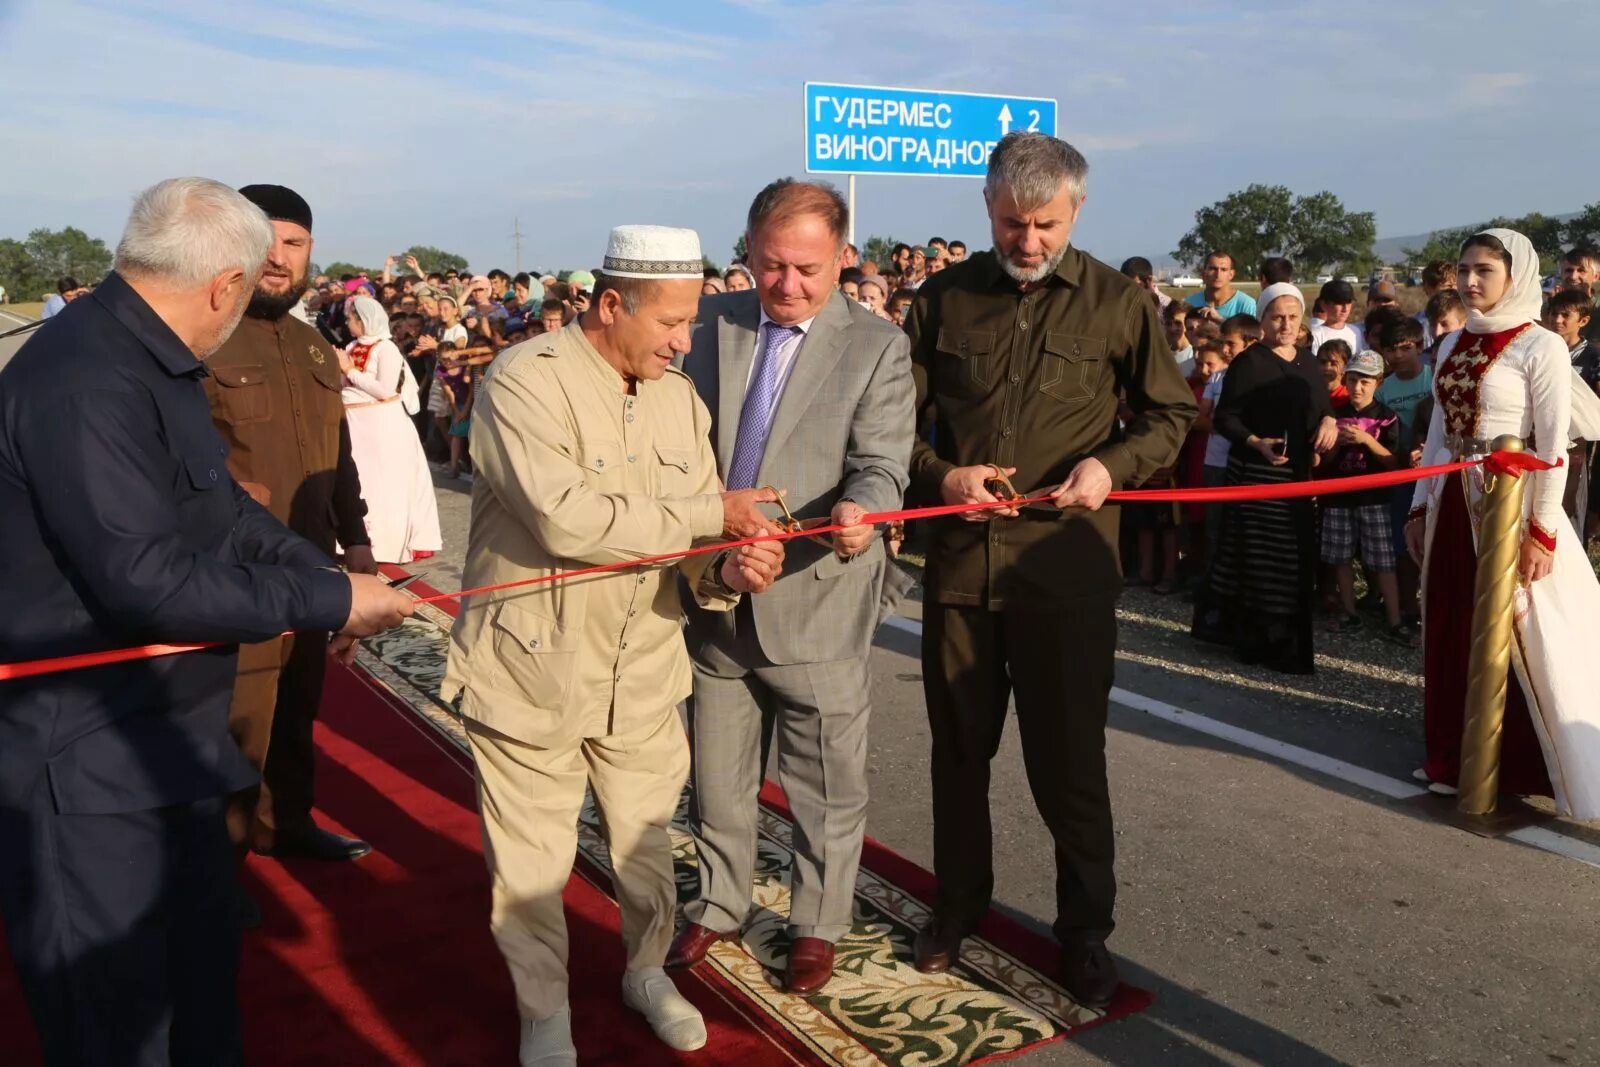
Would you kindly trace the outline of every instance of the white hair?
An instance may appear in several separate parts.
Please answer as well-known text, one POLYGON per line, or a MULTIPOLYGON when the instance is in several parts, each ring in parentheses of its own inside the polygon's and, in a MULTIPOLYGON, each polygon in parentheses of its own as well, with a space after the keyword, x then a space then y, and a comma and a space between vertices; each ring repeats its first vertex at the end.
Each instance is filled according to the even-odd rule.
POLYGON ((164 180, 138 194, 115 254, 115 269, 122 274, 157 278, 180 287, 198 286, 231 269, 243 269, 248 279, 258 275, 274 240, 274 231, 263 210, 231 188, 210 178, 188 177, 164 180))

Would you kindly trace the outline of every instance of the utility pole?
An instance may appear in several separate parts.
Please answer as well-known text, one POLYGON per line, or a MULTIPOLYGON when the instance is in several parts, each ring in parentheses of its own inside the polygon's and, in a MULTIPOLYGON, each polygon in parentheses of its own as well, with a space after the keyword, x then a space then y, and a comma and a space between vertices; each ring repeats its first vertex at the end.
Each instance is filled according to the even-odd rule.
POLYGON ((523 236, 520 231, 519 219, 514 216, 514 227, 512 235, 515 255, 516 273, 522 273, 522 240, 523 236))

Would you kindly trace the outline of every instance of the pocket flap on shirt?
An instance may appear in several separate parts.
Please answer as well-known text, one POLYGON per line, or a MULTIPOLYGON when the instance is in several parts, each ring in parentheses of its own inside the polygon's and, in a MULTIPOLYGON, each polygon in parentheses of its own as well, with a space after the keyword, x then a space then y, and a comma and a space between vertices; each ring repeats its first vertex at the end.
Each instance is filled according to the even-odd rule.
POLYGON ((995 334, 991 331, 967 330, 958 330, 941 327, 937 339, 937 347, 939 351, 959 357, 965 357, 988 354, 993 349, 995 334))
POLYGON ((1046 352, 1070 362, 1103 359, 1106 353, 1106 339, 1072 334, 1060 331, 1046 331, 1043 346, 1046 352))
POLYGON ((493 625, 516 640, 523 650, 532 654, 574 651, 576 646, 573 636, 563 629, 557 621, 539 614, 512 601, 501 602, 495 610, 493 625))
POLYGON ((616 441, 587 441, 580 444, 578 461, 583 467, 596 473, 603 474, 613 472, 619 469, 621 446, 616 441))
POLYGON ((676 468, 685 473, 689 471, 694 453, 687 449, 665 447, 657 444, 655 451, 659 462, 676 468))
POLYGON ((310 364, 312 375, 319 385, 334 391, 341 391, 343 386, 342 373, 336 363, 331 364, 325 361, 321 363, 314 362, 310 364))
POLYGON ((219 456, 214 460, 207 458, 190 456, 184 462, 192 486, 199 490, 208 490, 227 484, 229 477, 223 457, 219 456))
POLYGON ((230 388, 246 387, 265 383, 265 372, 262 364, 240 364, 240 365, 208 367, 210 373, 220 385, 230 388))

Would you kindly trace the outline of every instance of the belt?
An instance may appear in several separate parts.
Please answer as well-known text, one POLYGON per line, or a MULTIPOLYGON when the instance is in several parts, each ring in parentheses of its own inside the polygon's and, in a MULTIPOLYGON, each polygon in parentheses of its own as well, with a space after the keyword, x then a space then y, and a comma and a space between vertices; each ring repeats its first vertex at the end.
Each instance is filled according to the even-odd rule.
POLYGON ((389 398, 345 405, 347 410, 352 410, 365 408, 387 404, 399 401, 402 398, 398 395, 389 398))
POLYGON ((1489 455, 1493 450, 1492 442, 1485 438, 1451 434, 1446 437, 1445 443, 1453 458, 1457 460, 1463 460, 1489 455))

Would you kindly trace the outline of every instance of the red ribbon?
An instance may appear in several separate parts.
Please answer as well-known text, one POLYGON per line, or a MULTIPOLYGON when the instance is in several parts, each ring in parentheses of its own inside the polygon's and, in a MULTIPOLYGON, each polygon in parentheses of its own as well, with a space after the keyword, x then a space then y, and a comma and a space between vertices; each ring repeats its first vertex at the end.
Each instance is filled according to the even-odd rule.
MULTIPOLYGON (((1482 459, 1328 480, 1205 488, 1114 491, 1108 495, 1108 502, 1200 503, 1283 500, 1335 494, 1399 485, 1460 471, 1481 464, 1490 472, 1518 477, 1525 470, 1545 470, 1561 465, 1547 463, 1526 452, 1498 451, 1482 459)), ((430 603, 661 564, 763 542, 776 542, 835 533, 847 527, 831 524, 793 532, 770 533, 548 575, 420 598, 418 603, 430 603)), ((0 665, 0 681, 10 680, 219 647, 221 642, 189 644, 155 644, 0 665)), ((1017 500, 937 506, 866 514, 861 522, 873 525, 1038 504, 1049 504, 1053 498, 1049 493, 1017 500)))
POLYGON ((1483 462, 1486 472, 1496 475, 1508 475, 1517 480, 1524 471, 1538 471, 1554 469, 1563 465, 1565 460, 1559 458, 1553 463, 1544 461, 1531 452, 1500 450, 1490 454, 1484 458, 1483 462))

